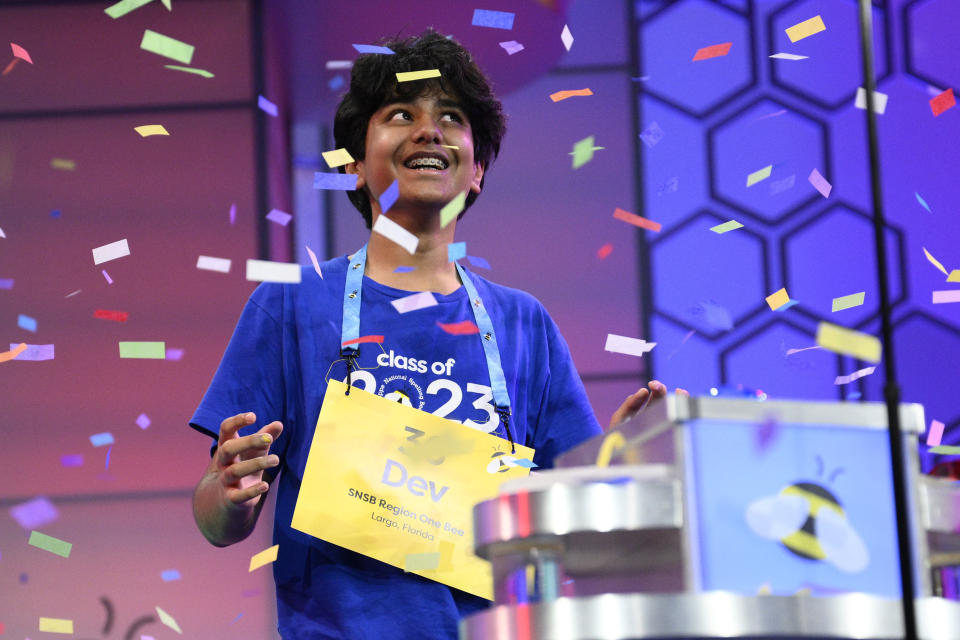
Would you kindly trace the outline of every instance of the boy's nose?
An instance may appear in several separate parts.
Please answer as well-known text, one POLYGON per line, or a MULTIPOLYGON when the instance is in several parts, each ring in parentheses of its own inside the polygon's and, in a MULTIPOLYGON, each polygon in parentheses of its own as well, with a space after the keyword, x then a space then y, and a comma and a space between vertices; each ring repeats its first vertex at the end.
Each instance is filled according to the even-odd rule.
POLYGON ((437 122, 432 117, 423 117, 417 122, 417 126, 414 133, 414 141, 418 143, 431 143, 440 144, 442 140, 442 136, 440 128, 437 122))

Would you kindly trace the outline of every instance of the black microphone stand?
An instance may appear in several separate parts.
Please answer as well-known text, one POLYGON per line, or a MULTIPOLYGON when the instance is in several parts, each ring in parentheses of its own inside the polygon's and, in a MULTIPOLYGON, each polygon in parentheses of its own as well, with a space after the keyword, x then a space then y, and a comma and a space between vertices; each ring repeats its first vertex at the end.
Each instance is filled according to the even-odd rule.
POLYGON ((884 392, 888 417, 891 460, 897 529, 905 640, 917 640, 914 575, 904 464, 905 460, 902 433, 899 417, 900 389, 895 375, 894 354, 885 239, 885 221, 883 211, 874 93, 876 89, 873 52, 872 5, 871 0, 858 0, 864 82, 867 110, 866 114, 875 242, 877 261, 882 340, 885 377, 884 392))

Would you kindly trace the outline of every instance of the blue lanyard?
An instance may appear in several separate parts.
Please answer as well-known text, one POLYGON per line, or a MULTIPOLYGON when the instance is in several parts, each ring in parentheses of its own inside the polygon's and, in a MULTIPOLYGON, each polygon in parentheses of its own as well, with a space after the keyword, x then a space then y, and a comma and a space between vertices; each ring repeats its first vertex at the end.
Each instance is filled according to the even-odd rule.
MULTIPOLYGON (((515 453, 515 444, 510 424, 511 406, 492 321, 473 282, 466 271, 460 264, 455 262, 459 276, 468 294, 475 321, 482 337, 482 343, 491 383, 491 388, 496 410, 505 426, 505 430, 515 453)), ((348 266, 344 292, 341 346, 360 337, 360 313, 363 278, 368 246, 364 245, 351 259, 348 266)), ((341 355, 347 360, 348 372, 347 394, 349 394, 351 382, 350 378, 358 355, 358 345, 350 344, 342 347, 341 355)))

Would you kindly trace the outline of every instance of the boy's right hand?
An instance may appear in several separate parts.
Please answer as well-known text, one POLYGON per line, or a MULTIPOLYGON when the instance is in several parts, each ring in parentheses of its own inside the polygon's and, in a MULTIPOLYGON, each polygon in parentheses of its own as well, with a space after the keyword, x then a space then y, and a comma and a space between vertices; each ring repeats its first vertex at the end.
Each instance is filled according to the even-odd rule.
POLYGON ((279 466, 279 457, 268 453, 270 446, 282 432, 282 425, 278 420, 266 425, 254 434, 239 437, 238 431, 256 420, 254 413, 242 413, 226 419, 221 423, 217 449, 211 461, 211 472, 215 473, 228 507, 235 506, 249 508, 256 505, 269 488, 268 483, 262 480, 264 470, 279 466))

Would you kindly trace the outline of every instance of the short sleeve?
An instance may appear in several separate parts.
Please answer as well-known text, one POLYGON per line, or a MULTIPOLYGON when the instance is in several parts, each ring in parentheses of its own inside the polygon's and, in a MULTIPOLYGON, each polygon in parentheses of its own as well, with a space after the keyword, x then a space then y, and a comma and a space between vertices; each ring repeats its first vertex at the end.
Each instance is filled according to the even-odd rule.
MULTIPOLYGON (((244 308, 212 381, 190 421, 191 427, 216 439, 219 435, 219 426, 224 419, 243 412, 255 412, 256 423, 241 429, 240 435, 249 435, 274 420, 284 421, 284 387, 282 325, 276 316, 282 315, 282 288, 277 285, 262 284, 253 293, 244 308)), ((272 453, 279 453, 275 448, 286 440, 280 437, 272 449, 272 453)))
POLYGON ((573 362, 568 346, 555 323, 544 310, 542 314, 544 328, 546 360, 546 379, 537 422, 533 432, 536 452, 534 460, 540 468, 552 468, 556 457, 602 431, 587 397, 585 389, 573 362))

